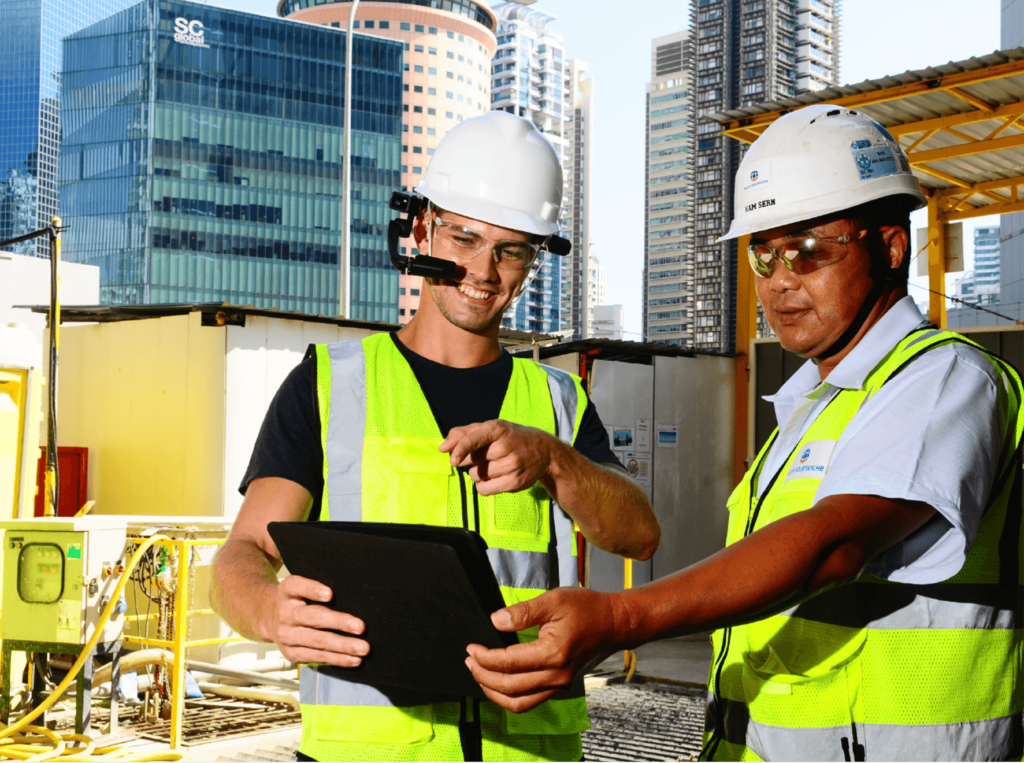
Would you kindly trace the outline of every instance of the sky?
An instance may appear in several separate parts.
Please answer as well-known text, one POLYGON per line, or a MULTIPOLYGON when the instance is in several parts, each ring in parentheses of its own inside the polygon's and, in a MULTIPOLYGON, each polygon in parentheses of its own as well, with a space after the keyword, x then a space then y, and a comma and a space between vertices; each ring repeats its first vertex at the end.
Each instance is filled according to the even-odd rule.
MULTIPOLYGON (((641 323, 644 211, 645 86, 650 80, 651 39, 689 27, 689 2, 679 0, 538 0, 535 7, 557 17, 551 28, 564 36, 566 57, 587 60, 595 94, 591 240, 595 242, 593 250, 608 273, 608 303, 624 305, 625 339, 640 340, 641 323)), ((842 4, 840 81, 853 83, 985 54, 999 49, 999 0, 845 0, 842 4)), ((210 4, 269 15, 276 13, 277 0, 211 0, 210 4)), ((964 221, 965 261, 970 269, 972 232, 975 226, 998 224, 997 216, 964 221)), ((911 218, 915 229, 926 227, 926 215, 921 211, 911 218)), ((911 287, 912 296, 921 303, 927 295, 922 289, 911 287)), ((947 294, 952 293, 955 274, 947 276, 947 294)), ((928 279, 914 279, 920 288, 928 279)))

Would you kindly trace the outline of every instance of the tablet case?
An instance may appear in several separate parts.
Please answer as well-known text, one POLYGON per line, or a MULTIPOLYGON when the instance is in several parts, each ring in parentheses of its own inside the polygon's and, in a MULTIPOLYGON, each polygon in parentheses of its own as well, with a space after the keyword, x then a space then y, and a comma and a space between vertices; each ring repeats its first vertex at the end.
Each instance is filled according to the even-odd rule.
POLYGON ((321 582, 335 593, 327 607, 359 617, 367 627, 361 637, 370 644, 370 652, 357 668, 337 668, 331 671, 345 679, 374 686, 384 691, 413 692, 417 699, 399 702, 411 704, 469 696, 485 699, 485 695, 464 663, 467 644, 476 643, 499 649, 519 642, 516 634, 498 632, 490 621, 489 613, 506 606, 486 554, 487 546, 479 534, 459 528, 379 523, 317 522, 273 522, 267 527, 289 572, 321 582))

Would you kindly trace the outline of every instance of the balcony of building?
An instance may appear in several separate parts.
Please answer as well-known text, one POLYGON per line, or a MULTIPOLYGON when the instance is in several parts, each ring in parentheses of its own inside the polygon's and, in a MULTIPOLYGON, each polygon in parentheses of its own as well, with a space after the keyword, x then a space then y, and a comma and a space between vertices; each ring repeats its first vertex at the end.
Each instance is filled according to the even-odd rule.
POLYGON ((830 21, 834 18, 834 12, 832 6, 828 3, 821 0, 796 0, 797 13, 812 12, 821 16, 830 21))

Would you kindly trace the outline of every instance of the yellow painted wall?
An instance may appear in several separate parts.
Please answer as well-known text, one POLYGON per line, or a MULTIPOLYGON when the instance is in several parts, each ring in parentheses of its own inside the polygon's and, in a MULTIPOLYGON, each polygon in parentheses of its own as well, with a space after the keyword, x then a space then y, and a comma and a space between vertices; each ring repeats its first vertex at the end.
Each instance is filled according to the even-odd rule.
POLYGON ((0 369, 0 518, 17 517, 17 503, 20 490, 20 483, 27 401, 28 371, 21 369, 0 369))
POLYGON ((97 501, 93 513, 106 514, 220 516, 223 482, 225 328, 202 326, 199 312, 188 315, 90 325, 66 325, 62 327, 58 390, 58 440, 61 446, 89 447, 89 499, 97 501))

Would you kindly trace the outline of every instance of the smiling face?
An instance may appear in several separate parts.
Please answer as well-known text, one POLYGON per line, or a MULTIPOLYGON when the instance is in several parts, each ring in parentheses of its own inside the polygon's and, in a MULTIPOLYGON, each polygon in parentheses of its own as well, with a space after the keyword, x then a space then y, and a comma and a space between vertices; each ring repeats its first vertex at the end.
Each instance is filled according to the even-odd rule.
MULTIPOLYGON (((870 273, 872 265, 866 239, 845 243, 848 248, 845 258, 818 270, 798 275, 776 260, 770 277, 755 277, 755 287, 767 319, 784 348, 804 358, 816 358, 830 348, 853 323, 873 284, 870 273)), ((859 220, 840 219, 816 224, 812 221, 775 228, 756 235, 752 240, 778 249, 796 237, 835 237, 856 233, 861 224, 859 220)))
MULTIPOLYGON (((469 260, 461 260, 435 235, 432 245, 428 246, 425 215, 421 214, 417 219, 414 231, 417 247, 421 253, 458 262, 459 266, 453 276, 447 279, 424 279, 424 284, 433 304, 450 323, 468 331, 484 331, 499 323, 504 312, 516 296, 528 276, 530 269, 510 270, 498 268, 490 248, 469 260)), ((483 236, 493 240, 530 242, 530 234, 504 228, 445 211, 438 215, 445 221, 469 228, 483 236)), ((427 306, 421 302, 420 312, 427 306)))

